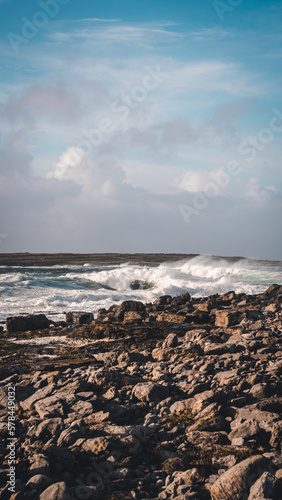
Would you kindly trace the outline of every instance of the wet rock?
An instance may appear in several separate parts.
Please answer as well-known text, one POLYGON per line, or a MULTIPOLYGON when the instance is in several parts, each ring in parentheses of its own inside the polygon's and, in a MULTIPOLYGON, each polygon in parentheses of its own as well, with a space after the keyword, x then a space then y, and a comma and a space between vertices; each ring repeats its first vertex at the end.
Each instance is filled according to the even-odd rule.
POLYGON ((45 315, 40 314, 38 315, 16 316, 7 318, 6 323, 6 329, 8 333, 22 332, 26 331, 39 330, 48 328, 51 322, 47 319, 45 315))
POLYGON ((66 314, 66 322, 69 323, 73 323, 78 325, 89 324, 94 320, 94 316, 92 313, 82 312, 69 312, 67 313, 66 314))
POLYGON ((145 290, 149 288, 150 288, 150 284, 144 281, 138 280, 136 280, 130 283, 130 288, 133 290, 145 290))
POLYGON ((165 295, 156 299, 153 303, 154 306, 165 306, 171 303, 172 299, 173 298, 169 295, 165 295))
POLYGON ((124 321, 124 316, 126 312, 134 312, 138 313, 143 317, 141 318, 145 318, 146 313, 146 309, 143 303, 138 301, 136 301, 128 300, 128 301, 121 302, 123 303, 117 308, 115 315, 116 320, 120 321, 124 321))

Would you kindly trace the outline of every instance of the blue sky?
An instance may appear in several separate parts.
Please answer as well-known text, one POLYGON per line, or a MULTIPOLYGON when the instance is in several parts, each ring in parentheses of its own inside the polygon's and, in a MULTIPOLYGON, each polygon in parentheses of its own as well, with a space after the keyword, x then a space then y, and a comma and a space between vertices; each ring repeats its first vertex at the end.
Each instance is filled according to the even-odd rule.
POLYGON ((2 0, 0 4, 1 57, 0 114, 1 133, 0 140, 0 251, 147 252, 178 252, 235 255, 282 260, 281 203, 281 139, 282 135, 281 64, 282 51, 281 40, 282 4, 274 1, 228 0, 118 2, 114 0, 101 2, 69 0, 30 1, 2 0), (230 162, 236 162, 237 168, 229 171, 230 162))

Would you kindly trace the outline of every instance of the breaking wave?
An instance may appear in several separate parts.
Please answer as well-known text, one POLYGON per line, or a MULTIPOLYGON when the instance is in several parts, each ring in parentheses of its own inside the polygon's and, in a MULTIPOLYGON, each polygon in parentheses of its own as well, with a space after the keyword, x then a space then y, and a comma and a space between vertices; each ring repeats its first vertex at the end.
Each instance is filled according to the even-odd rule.
POLYGON ((249 294, 262 292, 272 283, 282 283, 282 267, 279 263, 257 261, 245 259, 228 259, 203 256, 198 256, 187 260, 168 262, 156 266, 149 265, 124 263, 120 265, 100 266, 90 264, 77 266, 29 267, 0 267, 0 320, 4 320, 8 316, 27 313, 37 313, 42 312, 51 317, 55 315, 60 318, 65 311, 83 310, 96 312, 100 308, 129 299, 151 302, 160 295, 168 294, 174 296, 187 291, 192 295, 203 296, 218 293, 224 293, 232 290, 249 294))

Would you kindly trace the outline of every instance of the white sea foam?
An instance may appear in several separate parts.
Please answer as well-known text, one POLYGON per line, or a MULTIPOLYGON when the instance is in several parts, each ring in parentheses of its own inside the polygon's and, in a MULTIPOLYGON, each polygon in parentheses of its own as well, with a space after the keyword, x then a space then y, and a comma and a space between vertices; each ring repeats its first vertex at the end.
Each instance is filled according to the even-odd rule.
POLYGON ((247 294, 258 293, 266 289, 271 283, 282 283, 282 266, 271 263, 262 263, 245 259, 232 261, 205 256, 198 256, 191 259, 174 262, 167 262, 157 266, 141 265, 126 263, 120 265, 104 266, 87 265, 77 266, 64 266, 17 268, 1 267, 0 272, 0 321, 11 315, 41 312, 56 319, 64 319, 64 312, 69 311, 83 310, 97 312, 99 308, 107 308, 114 303, 118 303, 129 299, 150 302, 159 296, 167 294, 175 296, 186 291, 196 296, 202 296, 217 293, 222 293, 233 290, 238 293, 242 292, 247 294), (135 281, 148 283, 149 289, 132 290, 130 284, 135 281))

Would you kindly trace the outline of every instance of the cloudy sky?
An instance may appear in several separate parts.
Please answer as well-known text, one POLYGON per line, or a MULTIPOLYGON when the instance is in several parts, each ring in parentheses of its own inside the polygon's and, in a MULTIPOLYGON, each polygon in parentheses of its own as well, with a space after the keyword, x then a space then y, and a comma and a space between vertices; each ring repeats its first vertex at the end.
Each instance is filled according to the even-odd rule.
POLYGON ((70 0, 0 0, 1 60, 0 107, 0 252, 171 252, 234 255, 282 260, 282 241, 281 220, 282 210, 281 155, 282 124, 281 45, 282 6, 280 1, 256 0, 144 0, 140 2, 108 0, 102 2, 70 0))

